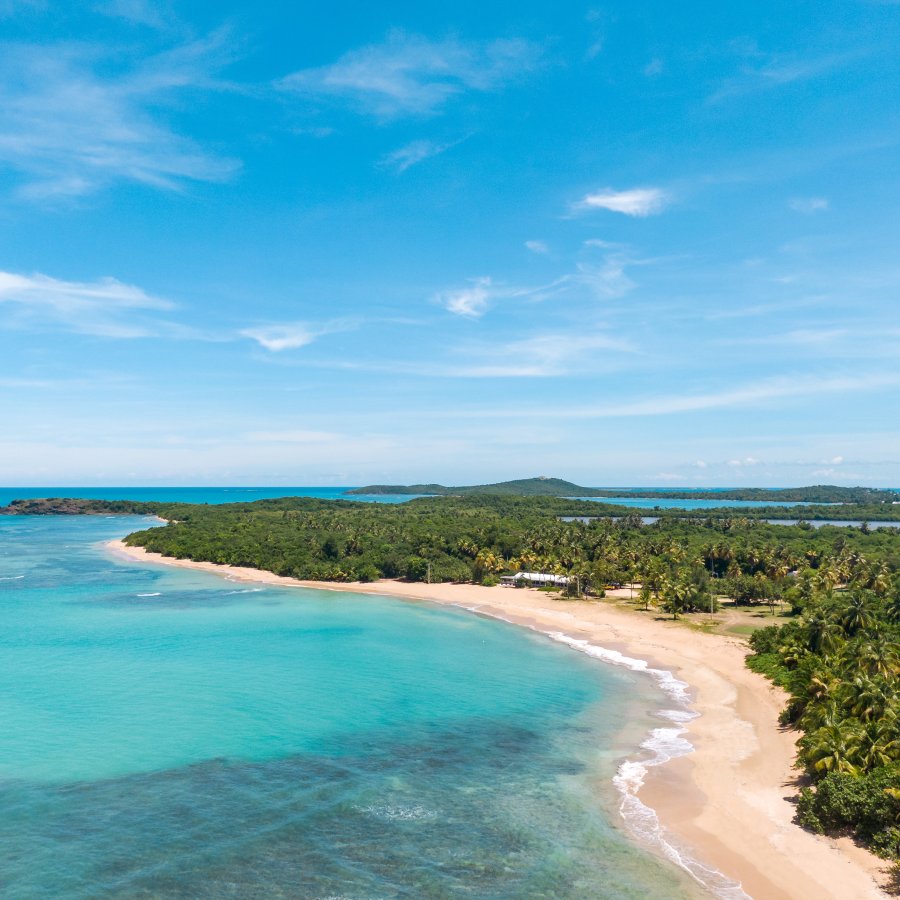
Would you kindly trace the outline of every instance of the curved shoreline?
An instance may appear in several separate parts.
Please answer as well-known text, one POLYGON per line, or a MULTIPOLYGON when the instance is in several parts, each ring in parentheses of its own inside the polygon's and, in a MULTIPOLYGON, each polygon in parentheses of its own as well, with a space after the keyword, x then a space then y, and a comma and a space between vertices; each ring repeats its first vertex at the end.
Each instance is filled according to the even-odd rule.
MULTIPOLYGON (((232 579, 278 586, 381 595, 451 605, 535 630, 610 663, 618 655, 647 663, 636 668, 664 670, 690 685, 694 717, 678 724, 694 751, 647 766, 640 783, 629 796, 654 813, 661 827, 663 843, 670 837, 712 873, 717 871, 757 900, 800 900, 808 897, 863 900, 887 897, 876 882, 888 866, 847 839, 836 840, 815 836, 793 824, 794 736, 777 727, 784 694, 745 666, 746 644, 720 635, 703 634, 653 617, 594 602, 553 600, 540 591, 471 585, 425 584, 385 581, 363 584, 308 582, 254 569, 175 559, 111 540, 105 547, 132 560, 207 571, 232 579)), ((699 881, 706 881, 683 865, 699 881)))

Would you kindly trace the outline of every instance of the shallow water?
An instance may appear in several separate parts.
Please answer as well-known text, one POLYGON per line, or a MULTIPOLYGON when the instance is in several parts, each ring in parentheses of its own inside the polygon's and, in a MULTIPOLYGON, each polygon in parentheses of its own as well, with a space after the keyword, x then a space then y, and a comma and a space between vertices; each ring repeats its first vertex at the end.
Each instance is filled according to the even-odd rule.
POLYGON ((655 685, 633 673, 599 664, 539 636, 461 612, 381 598, 328 592, 251 587, 205 573, 116 561, 98 543, 147 524, 142 518, 0 518, 0 892, 5 897, 548 897, 672 898, 696 896, 699 889, 679 870, 630 841, 622 827, 612 778, 618 766, 658 720, 645 711, 663 704, 655 685))

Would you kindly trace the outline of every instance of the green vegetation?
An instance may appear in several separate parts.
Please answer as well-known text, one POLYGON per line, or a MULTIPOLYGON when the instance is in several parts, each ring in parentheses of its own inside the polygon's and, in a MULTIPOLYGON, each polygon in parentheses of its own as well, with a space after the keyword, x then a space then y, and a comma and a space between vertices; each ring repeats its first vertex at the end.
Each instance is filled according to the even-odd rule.
POLYGON ((396 505, 294 498, 217 506, 158 506, 153 511, 178 522, 132 535, 128 541, 168 555, 255 567, 307 579, 354 580, 393 577, 439 581, 477 581, 506 572, 533 570, 570 575, 596 590, 634 580, 641 583, 673 614, 715 608, 715 596, 732 596, 746 605, 785 604, 800 612, 814 590, 842 582, 850 560, 861 557, 891 573, 900 567, 897 534, 892 530, 865 532, 860 529, 785 527, 744 519, 665 517, 652 526, 629 514, 615 519, 560 522, 560 512, 572 512, 572 501, 550 498, 470 496, 454 498, 423 498, 396 505))
POLYGON ((790 696, 781 721, 801 731, 797 765, 804 769, 813 784, 802 790, 798 806, 798 821, 818 832, 850 833, 886 858, 900 860, 900 588, 895 557, 878 564, 852 551, 831 563, 823 576, 807 580, 800 578, 792 588, 802 611, 797 621, 757 631, 749 640, 754 652, 747 665, 785 687, 790 696))
POLYGON ((475 494, 484 495, 547 496, 566 497, 617 497, 695 499, 814 503, 848 503, 867 506, 875 506, 900 501, 900 493, 890 490, 856 487, 851 488, 825 485, 780 489, 744 488, 725 490, 668 490, 583 487, 558 478, 538 477, 484 485, 450 487, 434 483, 410 485, 371 485, 346 491, 348 495, 411 495, 458 496, 475 494))
POLYGON ((64 498, 35 498, 37 499, 14 500, 4 507, 0 507, 0 515, 87 515, 96 514, 111 515, 156 514, 163 504, 139 502, 127 500, 110 501, 64 498))

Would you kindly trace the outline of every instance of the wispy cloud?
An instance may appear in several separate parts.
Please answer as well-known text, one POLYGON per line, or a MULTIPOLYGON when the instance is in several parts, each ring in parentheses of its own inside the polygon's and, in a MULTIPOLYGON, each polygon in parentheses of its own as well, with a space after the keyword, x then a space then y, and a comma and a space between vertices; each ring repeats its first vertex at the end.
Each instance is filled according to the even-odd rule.
POLYGON ((826 211, 829 206, 829 202, 827 198, 819 197, 795 197, 790 200, 788 204, 792 210, 805 214, 812 214, 818 212, 826 211))
POLYGON ((609 253, 600 264, 586 263, 582 262, 577 265, 577 280, 588 288, 597 296, 603 298, 618 298, 624 296, 635 287, 635 283, 626 272, 626 267, 630 261, 625 255, 618 253, 609 253))
POLYGON ((425 139, 419 139, 411 142, 387 154, 379 160, 379 167, 391 169, 398 173, 402 173, 413 166, 439 155, 458 145, 462 141, 457 141, 446 143, 438 143, 425 139))
POLYGON ((149 295, 141 289, 112 278, 104 278, 94 282, 71 282, 40 275, 26 276, 8 272, 0 272, 0 306, 5 306, 13 312, 6 322, 8 327, 51 327, 88 335, 123 338, 145 337, 158 332, 158 326, 140 315, 144 312, 170 310, 174 305, 169 301, 149 295))
POLYGON ((846 65, 858 57, 859 53, 835 54, 813 58, 802 58, 795 55, 765 53, 752 44, 735 44, 738 53, 745 59, 738 74, 724 80, 708 99, 708 103, 715 104, 731 98, 769 90, 794 83, 810 80, 846 65))
POLYGON ((355 320, 337 319, 324 323, 294 322, 274 324, 248 328, 241 330, 238 335, 252 340, 268 351, 276 353, 286 350, 299 349, 311 344, 320 337, 330 334, 351 330, 359 325, 355 320))
POLYGON ((506 343, 495 343, 488 347, 472 348, 481 359, 489 357, 490 363, 480 362, 468 365, 439 368, 431 373, 452 377, 476 378, 513 377, 551 377, 565 375, 575 371, 594 371, 597 367, 589 363, 601 353, 632 354, 637 350, 630 342, 605 333, 584 334, 579 332, 542 334, 506 343))
POLYGON ((497 296, 501 296, 503 292, 495 288, 490 277, 485 276, 472 279, 469 287, 439 292, 434 298, 436 302, 452 313, 469 318, 479 318, 487 311, 490 301, 497 296))
POLYGON ((660 213, 670 203, 672 198, 665 190, 655 187, 639 187, 620 191, 607 188, 587 195, 573 207, 577 211, 603 209, 635 217, 644 217, 660 213))
POLYGON ((549 252, 549 247, 546 242, 539 240, 529 240, 524 243, 525 248, 534 253, 540 255, 547 255, 549 252))
POLYGON ((533 302, 540 302, 565 291, 576 281, 574 275, 564 275, 550 283, 536 286, 519 287, 498 283, 487 275, 469 279, 467 287, 444 290, 434 294, 431 300, 452 313, 466 318, 477 319, 484 315, 496 301, 506 299, 527 299, 533 302))
POLYGON ((238 169, 238 162, 209 154, 168 125, 159 113, 159 108, 188 92, 216 88, 213 72, 230 60, 221 34, 127 65, 116 50, 89 45, 36 45, 6 44, 0 53, 0 164, 20 173, 24 181, 20 194, 34 199, 84 195, 117 181, 136 182, 172 190, 190 181, 224 181, 238 169))
POLYGON ((742 458, 733 458, 728 460, 726 464, 729 467, 733 468, 754 467, 762 464, 760 460, 751 456, 747 456, 742 458))
POLYGON ((486 42, 468 41, 453 38, 437 41, 398 30, 391 32, 385 42, 350 51, 329 65, 297 71, 279 80, 276 84, 282 90, 314 99, 329 99, 339 101, 364 114, 386 119, 409 115, 428 115, 438 113, 450 98, 468 91, 490 91, 535 67, 542 52, 538 45, 522 39, 504 39, 486 42))
MULTIPOLYGON (((525 407, 494 409, 478 413, 495 417, 527 418, 533 416, 562 419, 596 419, 664 416, 721 409, 737 409, 748 407, 765 406, 778 401, 816 396, 860 392, 872 392, 900 385, 900 375, 878 373, 855 376, 839 376, 828 378, 777 378, 706 393, 659 395, 618 403, 578 407, 556 407, 537 410, 525 407)), ((468 410, 465 415, 476 415, 468 410)))

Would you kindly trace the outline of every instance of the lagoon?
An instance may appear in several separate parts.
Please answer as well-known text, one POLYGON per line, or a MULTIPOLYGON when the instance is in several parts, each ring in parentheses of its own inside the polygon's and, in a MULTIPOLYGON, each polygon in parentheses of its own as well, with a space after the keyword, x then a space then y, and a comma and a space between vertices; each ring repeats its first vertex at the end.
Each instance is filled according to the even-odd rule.
POLYGON ((699 890, 681 871, 633 842, 623 830, 611 776, 654 724, 662 700, 655 686, 632 672, 604 666, 528 632, 466 613, 368 596, 250 586, 200 572, 140 565, 111 558, 101 543, 148 524, 140 517, 22 517, 0 520, 0 689, 4 727, 0 735, 0 880, 5 895, 70 897, 413 896, 678 898, 696 896, 699 890))

